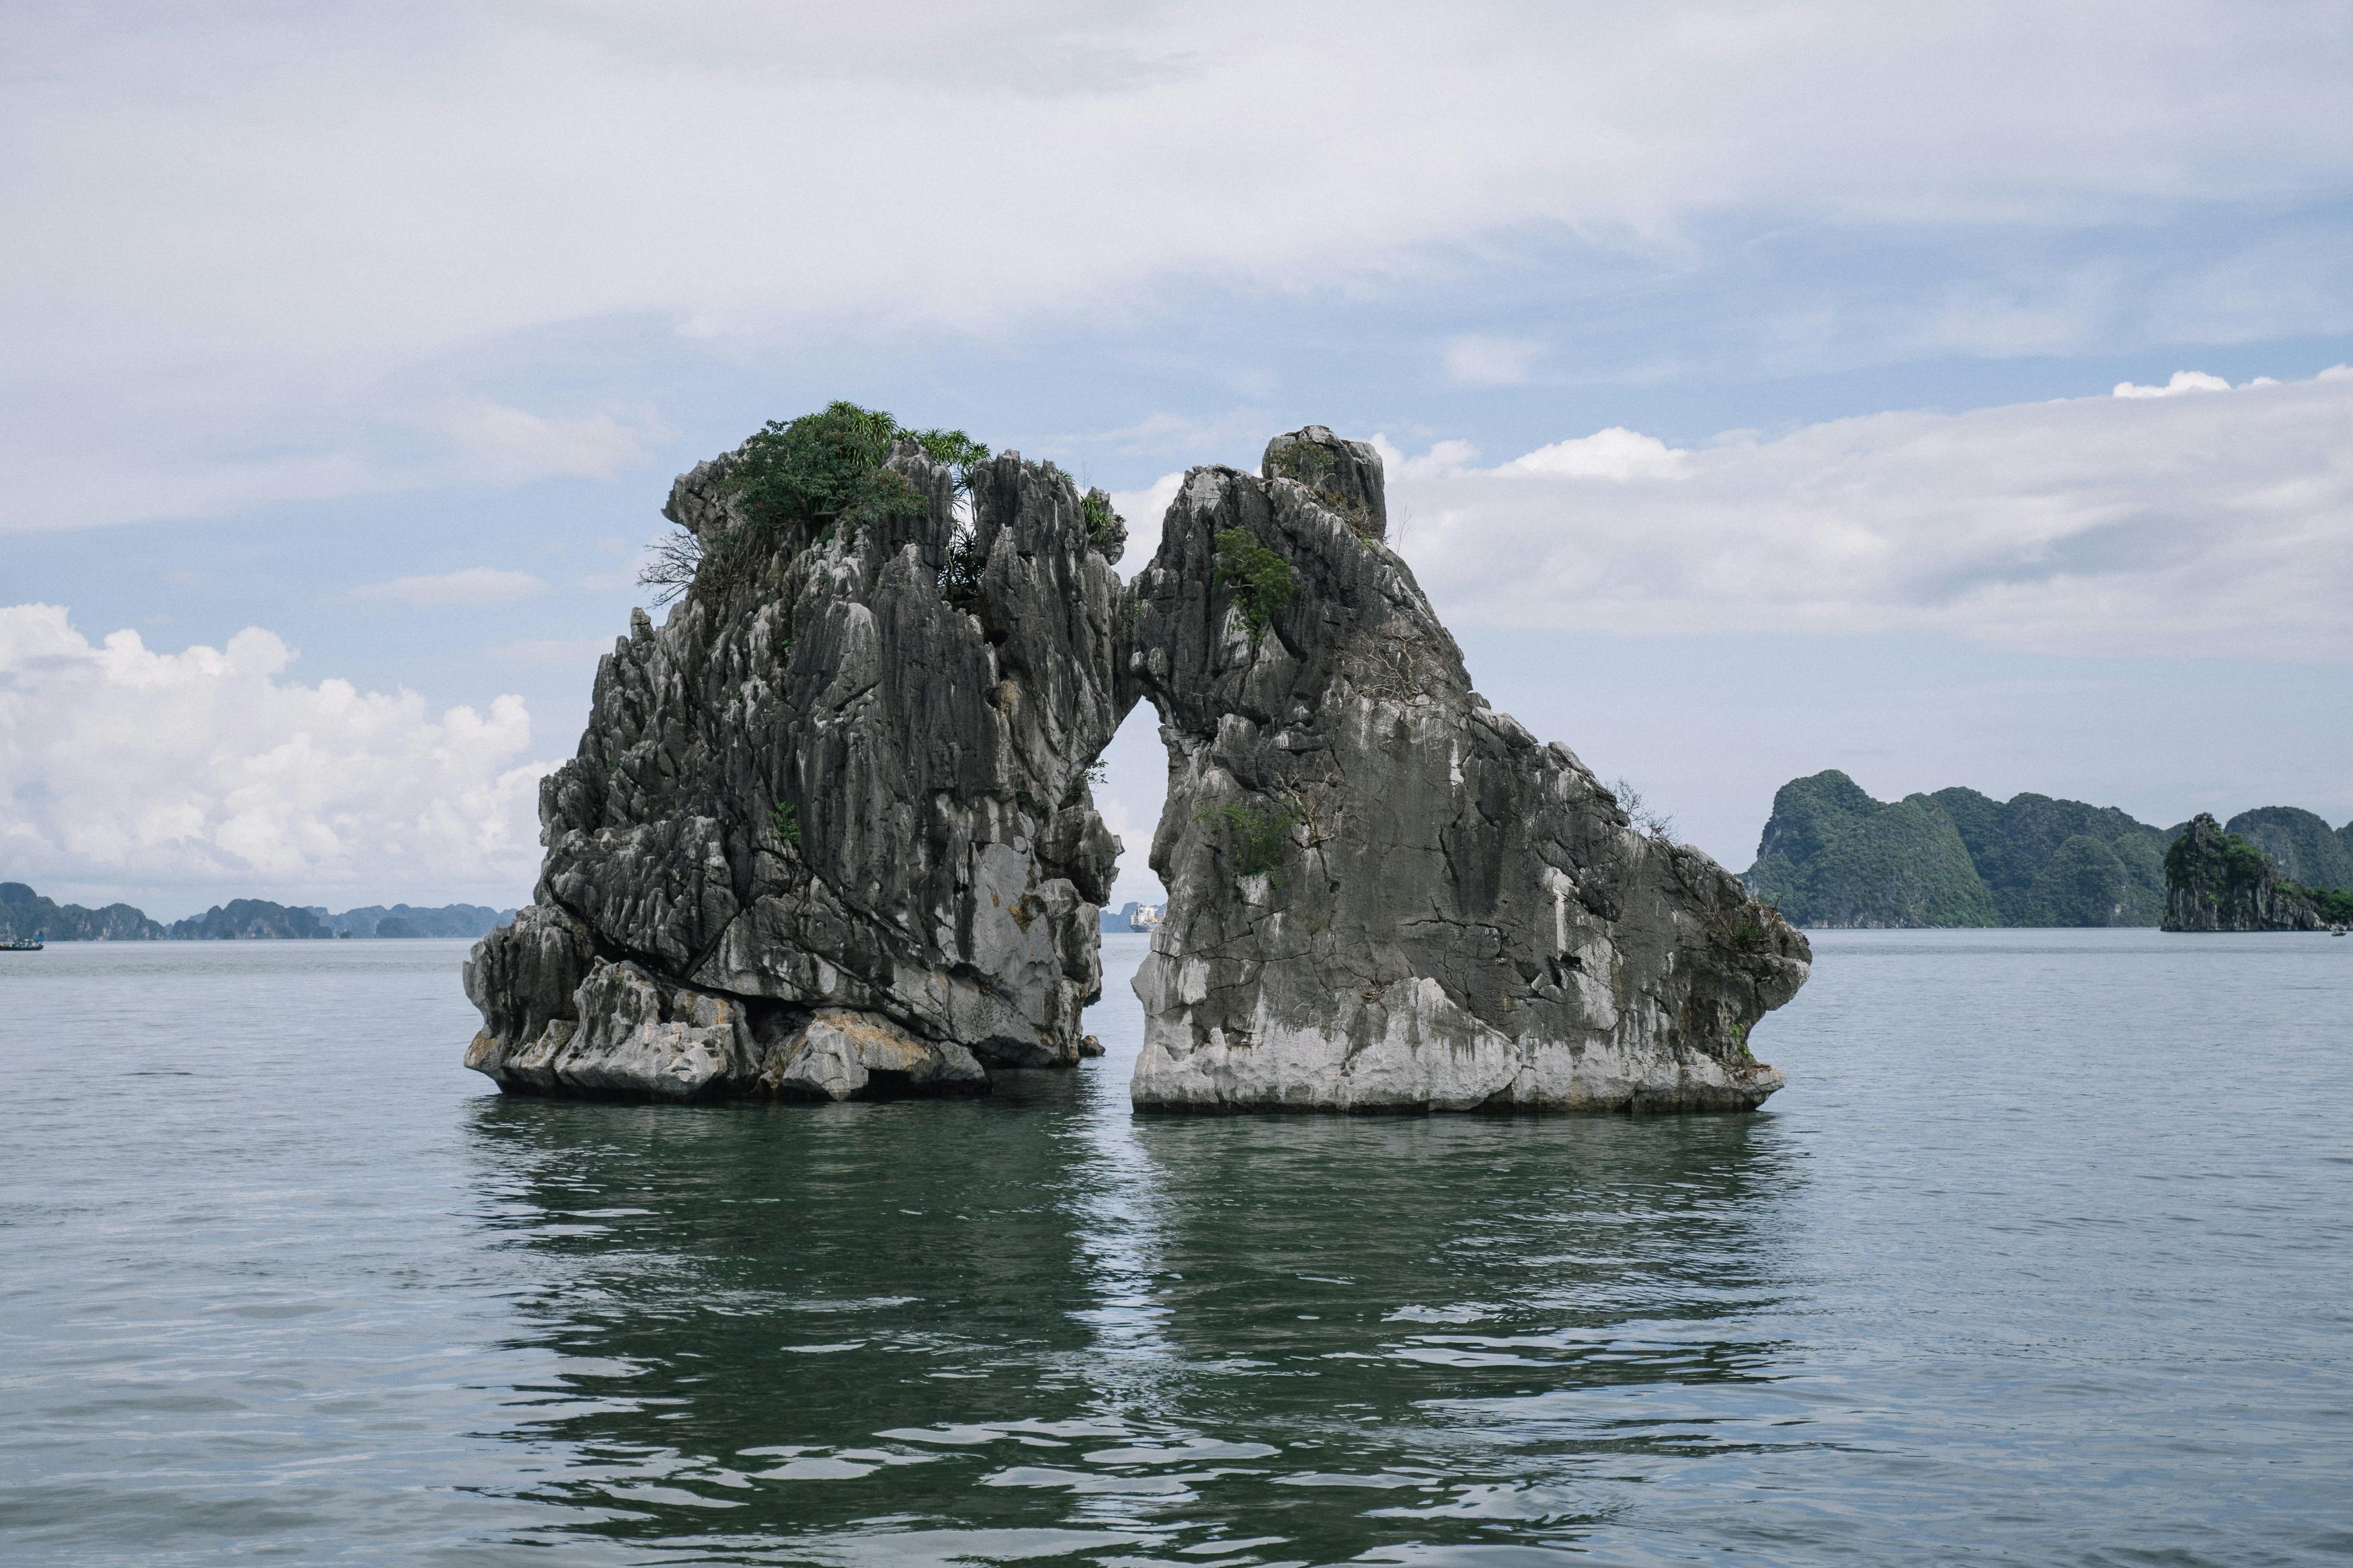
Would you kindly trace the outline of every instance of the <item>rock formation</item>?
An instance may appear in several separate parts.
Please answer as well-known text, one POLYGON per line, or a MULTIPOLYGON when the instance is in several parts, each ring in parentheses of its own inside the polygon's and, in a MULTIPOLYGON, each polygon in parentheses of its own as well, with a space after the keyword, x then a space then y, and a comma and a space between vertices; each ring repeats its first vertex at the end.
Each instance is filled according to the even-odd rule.
POLYGON ((2165 905, 2163 856, 2176 832, 2137 821, 2120 810, 2025 792, 1999 802, 1968 787, 1949 787, 1886 803, 1873 799, 1843 773, 1832 770, 1786 783, 1778 792, 1756 858, 1743 880, 1799 927, 2155 926, 2165 905))
POLYGON ((285 906, 269 900, 237 899, 173 923, 165 933, 174 940, 313 940, 332 938, 336 932, 309 908, 285 906))
POLYGON ((2192 820, 2167 854, 2168 903, 2162 929, 2172 931, 2267 931, 2322 930, 2326 923, 2305 890, 2284 880, 2260 849, 2242 837, 2225 832, 2211 814, 2200 813, 2192 820))
POLYGON ((361 938, 480 938, 513 918, 518 911, 459 903, 435 908, 419 908, 402 903, 392 906, 364 906, 332 914, 321 908, 311 911, 339 936, 361 938))
POLYGON ((1151 860, 1169 891, 1169 914, 1136 981, 1147 1030, 1132 1091, 1139 1109, 1752 1109, 1784 1081, 1746 1049, 1749 1026, 1794 994, 1808 971, 1806 940, 1699 851, 1644 836, 1565 746, 1545 745, 1472 692, 1460 653, 1402 561, 1387 544, 1379 458, 1369 447, 1314 427, 1271 443, 1260 477, 1219 468, 1194 470, 1169 511, 1157 557, 1136 579, 1136 664, 1171 752, 1170 790, 1151 860), (1270 560, 1288 567, 1271 594, 1253 580, 1270 560))
POLYGON ((991 1068, 1069 1066, 1088 1049, 1080 1013, 1099 989, 1099 914, 1118 849, 1095 812, 1085 773, 1136 700, 1155 703, 1172 760, 1169 798, 1151 855, 1172 896, 1139 981, 1148 1036, 1133 1089, 1139 1109, 1751 1109, 1783 1081, 1747 1051, 1748 1028, 1798 989, 1810 960, 1804 939, 1698 851, 1644 837, 1565 747, 1545 746, 1472 693, 1458 651, 1386 538, 1381 467, 1371 448, 1312 426, 1271 443, 1261 475, 1208 468, 1187 476, 1152 563, 1126 588, 1113 571, 1124 534, 1105 507, 1051 468, 1005 455, 969 470, 970 531, 959 525, 955 473, 907 441, 887 461, 922 504, 757 529, 725 457, 680 479, 667 510, 704 552, 694 584, 659 630, 643 613, 601 666, 581 752, 542 786, 545 858, 534 903, 475 949, 466 984, 485 1021, 466 1059, 512 1090, 681 1099, 744 1092, 831 1099, 984 1089, 991 1068))
POLYGON ((59 905, 22 882, 0 882, 0 942, 29 939, 42 932, 52 942, 161 940, 165 934, 164 927, 130 905, 118 903, 95 910, 71 904, 59 905))
MULTIPOLYGON (((880 513, 826 531, 791 531, 730 580, 687 594, 659 630, 642 612, 600 668, 581 751, 542 785, 544 862, 533 906, 476 949, 467 984, 486 1022, 467 1060, 510 1088, 682 1098, 724 1092, 877 1093, 982 1082, 982 1066, 1064 1066, 1081 1056, 1081 1010, 1100 990, 1098 914, 1118 849, 1095 811, 1085 773, 1124 713, 1116 671, 1124 634, 1115 537, 1091 537, 1079 490, 1058 471, 1007 456, 971 473, 971 535, 959 536, 952 472, 904 441, 889 460, 924 502, 916 516, 880 513)), ((674 486, 666 515, 712 546, 746 528, 722 463, 701 465, 674 486)))

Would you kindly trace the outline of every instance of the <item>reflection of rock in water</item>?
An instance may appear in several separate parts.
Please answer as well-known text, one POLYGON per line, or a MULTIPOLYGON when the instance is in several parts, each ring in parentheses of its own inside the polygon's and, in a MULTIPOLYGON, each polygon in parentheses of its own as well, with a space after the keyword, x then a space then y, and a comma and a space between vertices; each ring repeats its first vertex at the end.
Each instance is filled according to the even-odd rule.
MULTIPOLYGON (((1706 1325, 1747 1315, 1775 1296, 1778 1252, 1770 1236, 1791 1177, 1777 1130, 1741 1119, 1496 1126, 1451 1121, 1349 1120, 1198 1135, 1188 1122, 1140 1129, 1166 1216, 1164 1265, 1187 1283, 1172 1288, 1167 1332, 1198 1355, 1271 1325, 1280 1340, 1381 1334, 1377 1353, 1432 1366, 1574 1369, 1579 1384, 1742 1374, 1769 1349, 1734 1326, 1719 1336, 1706 1325), (1650 1331, 1627 1325, 1656 1316, 1677 1320, 1679 1345, 1637 1349, 1650 1331), (1335 1332, 1272 1321, 1303 1312, 1335 1316, 1347 1327, 1335 1332)), ((1436 1373, 1423 1394, 1450 1392, 1436 1373)), ((1398 1369, 1397 1394, 1415 1381, 1398 1369)))
POLYGON ((1620 1473, 1705 1447, 1683 1422, 1761 1392, 1774 1350, 1746 1321, 1778 1295, 1770 1228, 1791 1176, 1771 1122, 1129 1121, 1085 1103, 1089 1086, 1060 1078, 1022 1086, 1008 1114, 977 1117, 927 1101, 791 1114, 740 1106, 691 1113, 486 1102, 470 1133, 482 1179, 528 1262, 521 1337, 558 1357, 544 1408, 525 1413, 510 1436, 559 1459, 536 1496, 558 1507, 559 1536, 881 1562, 920 1558, 929 1531, 973 1531, 983 1561, 1001 1531, 1124 1530, 1178 1552, 1211 1532, 1285 1534, 1290 1554, 1335 1559, 1398 1542, 1478 1541, 1493 1520, 1379 1519, 1375 1504, 1444 1504, 1517 1488, 1555 1512, 1596 1454, 1620 1473), (1621 1396, 1673 1390, 1674 1420, 1660 1425, 1621 1396), (1392 1477, 1397 1497, 1310 1482, 1329 1476, 1392 1477))
POLYGON ((1373 448, 1313 426, 1271 442, 1260 473, 1196 468, 1169 510, 1156 557, 1128 586, 1113 572, 1125 534, 1104 503, 1051 468, 1005 455, 970 470, 972 532, 959 531, 951 470, 902 440, 886 465, 910 511, 763 521, 745 513, 727 456, 679 479, 668 510, 708 551, 693 585, 658 630, 641 612, 601 667, 582 748, 542 789, 547 853, 533 905, 480 945, 466 973, 485 1023, 466 1060, 512 1090, 681 1100, 748 1093, 829 1100, 975 1091, 993 1068, 1074 1065, 1085 1051, 1080 1012, 1100 991, 1099 915, 1118 848, 1095 810, 1086 773, 1136 700, 1154 703, 1170 752, 1170 792, 1151 856, 1172 897, 1137 985, 1147 1016, 1134 1103, 1161 1110, 1753 1110, 1783 1082, 1749 1051, 1750 1028, 1804 981, 1806 940, 1701 852, 1643 834, 1566 746, 1545 746, 1473 692, 1458 650, 1387 537, 1382 468, 1373 448))

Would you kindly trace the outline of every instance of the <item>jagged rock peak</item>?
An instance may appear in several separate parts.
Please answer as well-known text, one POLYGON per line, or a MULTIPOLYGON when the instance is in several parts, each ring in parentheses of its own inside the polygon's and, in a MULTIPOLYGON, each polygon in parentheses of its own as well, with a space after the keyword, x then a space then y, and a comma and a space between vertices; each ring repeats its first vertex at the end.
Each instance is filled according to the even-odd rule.
POLYGON ((1337 437, 1325 426, 1312 425, 1271 439, 1262 457, 1261 477, 1270 482, 1282 479, 1301 484, 1366 539, 1387 540, 1384 465, 1371 444, 1337 437))

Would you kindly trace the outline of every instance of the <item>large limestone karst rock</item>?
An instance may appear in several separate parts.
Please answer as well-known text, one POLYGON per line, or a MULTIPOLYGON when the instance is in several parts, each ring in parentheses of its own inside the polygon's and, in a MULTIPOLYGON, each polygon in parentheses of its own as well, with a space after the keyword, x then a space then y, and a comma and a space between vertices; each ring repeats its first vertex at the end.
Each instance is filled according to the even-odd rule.
MULTIPOLYGON (((598 668, 592 714, 577 754, 543 784, 541 811, 546 853, 533 906, 476 948, 466 984, 485 1019, 467 1062, 514 1090, 673 1098, 757 1091, 819 1096, 970 1089, 983 1067, 1071 1065, 1082 1052, 1081 1010, 1100 990, 1098 913, 1118 851, 1094 808, 1085 772, 1117 727, 1124 629, 1116 531, 1090 532, 1080 493, 1065 476, 1008 454, 971 473, 969 547, 957 556, 955 477, 908 440, 889 459, 925 501, 920 516, 874 515, 828 529, 793 528, 726 575, 708 571, 658 629, 643 613, 598 668)), ((721 459, 679 479, 666 513, 712 548, 745 529, 721 459)))
POLYGON ((1005 455, 969 472, 970 531, 960 531, 955 474, 902 441, 888 460, 923 505, 754 529, 726 457, 680 478, 666 510, 708 551, 693 585, 658 629, 642 612, 601 666, 580 752, 542 786, 544 860, 534 904, 477 946, 465 978, 484 1021, 466 1060, 512 1091, 681 1100, 744 1093, 828 1099, 980 1090, 992 1068, 1070 1066, 1088 1048, 1081 1010, 1099 991, 1099 911, 1118 849, 1095 810, 1085 773, 1138 700, 1155 705, 1170 755, 1170 795, 1151 853, 1171 901, 1137 983, 1147 1023, 1133 1097, 1142 1110, 1753 1109, 1783 1081, 1748 1051, 1749 1028, 1804 980, 1806 941, 1703 854, 1643 835, 1565 747, 1543 745, 1472 691, 1459 652, 1387 539, 1382 469, 1373 450, 1314 426, 1271 443, 1261 475, 1203 468, 1187 477, 1151 566, 1123 588, 1118 521, 1052 468, 1005 455))
POLYGON ((1544 745, 1472 691, 1460 654, 1401 559, 1388 547, 1378 456, 1314 426, 1271 443, 1260 476, 1214 467, 1191 472, 1168 514, 1157 556, 1137 577, 1134 668, 1163 717, 1172 779, 1151 862, 1169 889, 1168 915, 1136 980, 1147 1030, 1132 1091, 1139 1109, 1193 1110, 1753 1109, 1784 1081, 1746 1048, 1749 1027, 1798 990, 1810 962, 1806 939, 1703 853, 1637 832, 1614 799, 1563 745, 1544 745))

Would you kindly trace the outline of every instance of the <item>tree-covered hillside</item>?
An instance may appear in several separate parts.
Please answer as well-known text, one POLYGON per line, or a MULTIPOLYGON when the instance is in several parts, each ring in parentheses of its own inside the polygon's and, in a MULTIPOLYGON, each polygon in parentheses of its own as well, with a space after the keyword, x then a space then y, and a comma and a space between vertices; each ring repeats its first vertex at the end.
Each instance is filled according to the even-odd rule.
MULTIPOLYGON (((1829 771, 1782 786, 1746 881, 1802 926, 2155 926, 2168 912, 2167 850, 2185 829, 2152 827, 2116 809, 2027 793, 2002 803, 1959 786, 1886 803, 1875 800, 1841 772, 1829 771)), ((2324 910, 2352 908, 2353 824, 2335 830, 2310 811, 2267 806, 2232 818, 2228 830, 2269 858, 2278 879, 2309 895, 2324 910)))
POLYGON ((435 908, 417 908, 402 903, 392 906, 366 906, 334 914, 315 907, 311 910, 336 935, 364 938, 479 938, 512 919, 516 911, 459 903, 435 908))
POLYGON ((0 882, 0 941, 28 939, 44 932, 52 941, 99 941, 156 940, 164 934, 162 926, 133 907, 119 903, 94 910, 76 905, 58 905, 22 882, 0 882))
POLYGON ((1799 925, 1866 927, 1989 926, 2001 923, 1994 900, 1949 816, 1930 795, 1915 795, 1893 804, 1873 800, 1846 774, 1834 770, 1790 782, 1778 790, 1756 864, 1745 878, 1757 895, 1778 905, 1786 918, 1799 925))
POLYGON ((1894 803, 1877 802, 1841 772, 1829 771, 1783 785, 1746 881, 1799 925, 1870 927, 2156 925, 2165 909, 2164 850, 2172 835, 2115 810, 2026 793, 2001 803, 1965 787, 1915 795, 1894 803))
POLYGON ((2267 806, 2242 813, 2229 821, 2224 830, 2258 847, 2284 878, 2309 889, 2353 889, 2353 821, 2335 831, 2316 814, 2295 807, 2267 806))
POLYGON ((1967 787, 1952 787, 1930 796, 1954 824, 1994 902, 2002 925, 2030 926, 2155 925, 2165 908, 2164 853, 2172 833, 2137 821, 2119 809, 2023 793, 2003 804, 1967 787))
POLYGON ((336 933, 308 908, 290 908, 269 900, 238 899, 175 922, 168 929, 168 937, 176 940, 332 939, 336 933))
POLYGON ((335 914, 317 906, 291 907, 263 900, 237 900, 165 926, 129 904, 116 903, 96 910, 56 903, 24 883, 0 881, 0 942, 43 933, 52 942, 99 941, 312 939, 341 937, 477 938, 514 918, 515 910, 462 904, 428 908, 367 906, 335 914))

